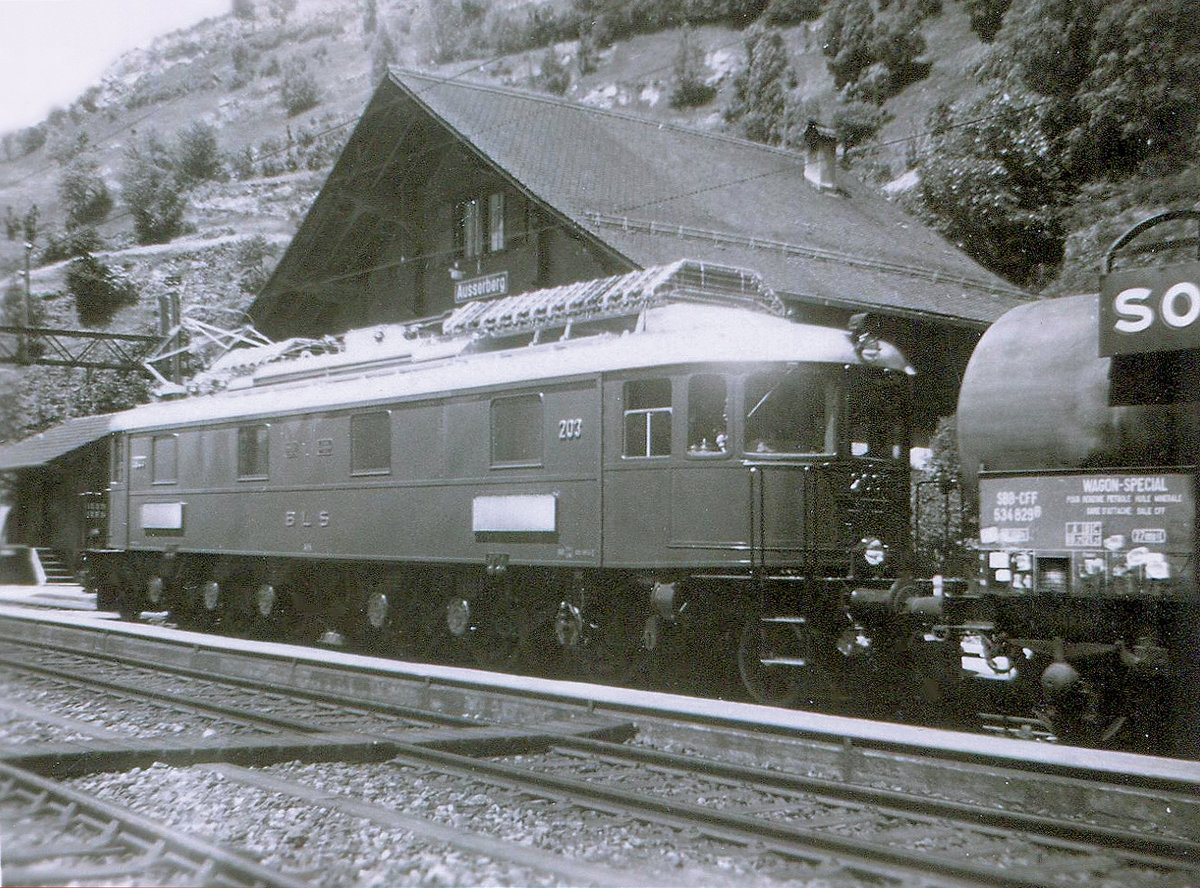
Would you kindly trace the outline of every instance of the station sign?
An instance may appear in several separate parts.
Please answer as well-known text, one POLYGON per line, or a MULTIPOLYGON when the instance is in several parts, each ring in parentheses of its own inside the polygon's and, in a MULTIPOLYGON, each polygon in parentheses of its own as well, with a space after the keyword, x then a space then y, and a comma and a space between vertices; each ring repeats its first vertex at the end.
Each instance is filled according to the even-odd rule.
POLYGON ((503 271, 497 273, 456 281, 454 288, 454 297, 456 304, 464 302, 507 295, 508 291, 508 271, 503 271))
POLYGON ((1099 353, 1102 357, 1200 348, 1200 262, 1157 268, 1129 269, 1107 274, 1102 283, 1099 310, 1099 353))

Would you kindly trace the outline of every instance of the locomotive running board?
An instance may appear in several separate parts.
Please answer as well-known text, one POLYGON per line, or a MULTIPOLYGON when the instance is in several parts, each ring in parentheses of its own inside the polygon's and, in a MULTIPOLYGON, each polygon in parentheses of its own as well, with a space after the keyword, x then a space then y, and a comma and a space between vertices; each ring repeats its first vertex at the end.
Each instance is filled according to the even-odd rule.
POLYGON ((764 666, 806 667, 808 663, 804 658, 761 658, 760 663, 764 666))

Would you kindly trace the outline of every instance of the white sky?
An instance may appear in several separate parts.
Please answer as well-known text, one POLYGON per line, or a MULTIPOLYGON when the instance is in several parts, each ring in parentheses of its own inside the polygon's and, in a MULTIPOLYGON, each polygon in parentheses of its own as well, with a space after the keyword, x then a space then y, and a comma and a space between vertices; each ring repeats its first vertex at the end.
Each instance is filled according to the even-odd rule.
POLYGON ((232 0, 0 0, 0 133, 37 123, 54 107, 68 107, 124 51, 148 44, 154 37, 230 11, 232 0))

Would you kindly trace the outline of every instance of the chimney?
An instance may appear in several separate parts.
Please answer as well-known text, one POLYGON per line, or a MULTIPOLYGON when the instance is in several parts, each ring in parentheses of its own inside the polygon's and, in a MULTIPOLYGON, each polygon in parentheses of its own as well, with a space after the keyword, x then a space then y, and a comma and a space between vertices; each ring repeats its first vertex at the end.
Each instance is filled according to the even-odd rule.
POLYGON ((818 125, 815 120, 810 119, 802 137, 805 147, 805 158, 804 177, 819 190, 837 190, 836 173, 836 137, 833 131, 818 125))

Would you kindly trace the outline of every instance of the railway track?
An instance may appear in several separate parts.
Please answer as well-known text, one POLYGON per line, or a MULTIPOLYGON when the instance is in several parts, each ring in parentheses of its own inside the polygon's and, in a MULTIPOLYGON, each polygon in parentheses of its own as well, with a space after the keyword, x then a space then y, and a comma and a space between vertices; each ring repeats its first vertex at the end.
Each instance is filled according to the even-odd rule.
POLYGON ((307 884, 261 865, 253 859, 154 822, 131 811, 27 771, 0 762, 0 820, 3 842, 3 872, 7 885, 107 884, 261 886, 268 888, 299 888, 307 884))
MULTIPOLYGON (((368 667, 341 670, 355 694, 313 665, 243 652, 241 670, 260 677, 235 679, 217 651, 137 636, 103 640, 71 626, 59 647, 48 644, 50 630, 0 619, 8 722, 41 727, 0 747, 5 774, 45 781, 70 793, 120 799, 167 832, 195 828, 194 811, 177 800, 195 797, 220 812, 224 795, 251 794, 262 812, 283 811, 313 825, 297 848, 287 832, 273 841, 224 827, 247 816, 231 799, 227 816, 206 819, 200 843, 255 862, 293 884, 357 884, 367 871, 400 882, 387 860, 373 859, 349 874, 333 866, 368 823, 376 848, 427 848, 439 859, 502 862, 502 871, 463 862, 455 880, 524 884, 780 884, 819 877, 835 885, 1068 885, 1085 878, 1097 885, 1200 885, 1200 845, 1194 841, 1197 807, 1176 780, 1145 781, 1148 787, 1012 769, 1010 762, 972 763, 978 795, 984 770, 1006 784, 1059 785, 1077 794, 1075 811, 1053 810, 1048 792, 1039 811, 1016 809, 1003 798, 962 801, 920 786, 898 787, 890 777, 906 761, 919 773, 944 768, 961 775, 966 764, 932 759, 891 739, 874 752, 879 769, 859 752, 855 778, 822 776, 820 756, 800 760, 796 737, 768 752, 763 734, 703 720, 672 730, 683 718, 669 713, 622 718, 589 700, 570 706, 555 683, 531 682, 537 693, 501 693, 493 680, 474 690, 460 679, 438 688, 427 674, 410 681, 409 701, 368 667), (1077 805, 1083 797, 1145 808, 1139 828, 1102 821, 1077 805), (1175 817, 1160 817, 1150 809, 1174 806, 1175 817), (19 643, 19 635, 42 635, 37 644, 19 643)), ((190 869, 190 858, 171 878, 197 884, 244 884, 214 870, 190 869)), ((844 737, 840 749, 826 740, 806 744, 846 758, 844 737)), ((7 805, 2 823, 6 858, 12 846, 7 805)))

